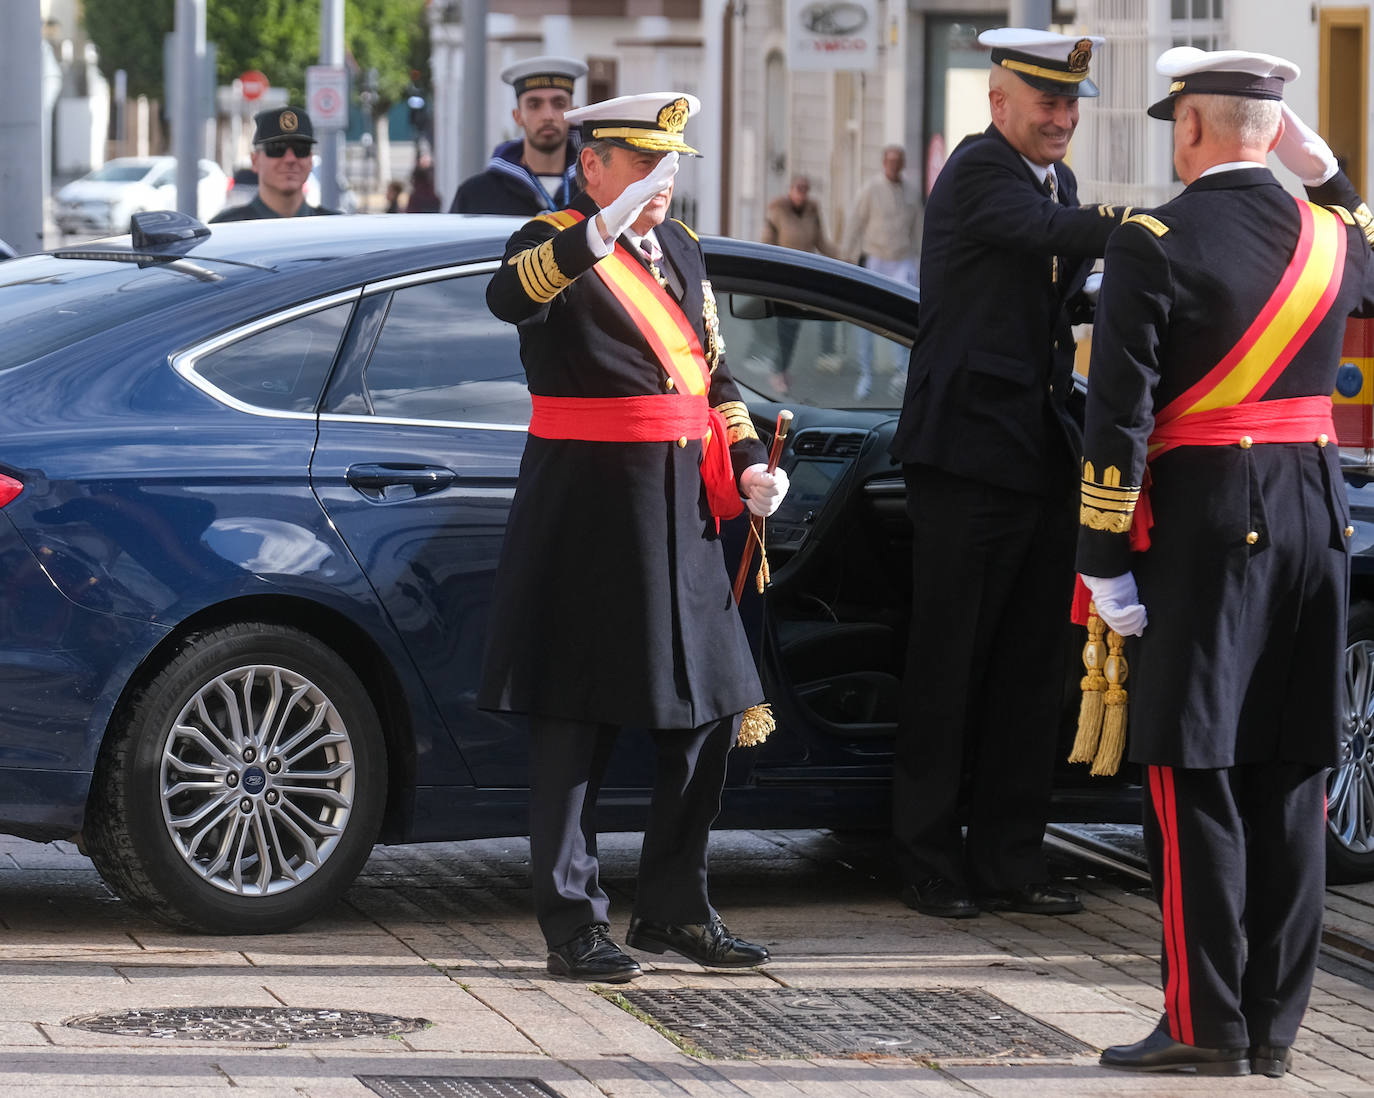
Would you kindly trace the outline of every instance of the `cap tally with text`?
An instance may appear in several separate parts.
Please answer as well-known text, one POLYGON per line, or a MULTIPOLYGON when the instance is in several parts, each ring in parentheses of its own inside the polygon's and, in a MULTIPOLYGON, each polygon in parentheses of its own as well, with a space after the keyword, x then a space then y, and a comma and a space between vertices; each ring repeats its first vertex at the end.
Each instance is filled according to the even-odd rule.
POLYGON ((554 56, 541 56, 520 61, 510 65, 501 71, 500 79, 514 87, 517 99, 528 91, 545 88, 561 89, 571 96, 574 91, 575 81, 587 73, 588 65, 576 59, 554 56))
POLYGON ((312 123, 308 114, 304 109, 293 106, 288 106, 259 111, 254 115, 255 125, 253 144, 258 145, 278 140, 299 139, 315 142, 312 123))
POLYGON ((677 92, 655 92, 620 97, 568 111, 564 117, 568 123, 580 127, 583 142, 607 140, 626 148, 654 152, 676 152, 697 157, 702 154, 684 142, 683 133, 688 118, 700 110, 700 102, 694 95, 677 92))
POLYGON ((1094 97, 1100 93, 1088 75, 1093 50, 1105 42, 1104 37, 1085 35, 1072 36, 1028 28, 1001 28, 980 33, 978 41, 991 49, 991 63, 1014 72, 1024 81, 1040 91, 1055 95, 1094 97))
POLYGON ((1189 46, 1167 49, 1156 61, 1157 72, 1171 79, 1167 96, 1149 107, 1146 113, 1157 119, 1172 120, 1174 100, 1182 94, 1226 95, 1267 100, 1283 100, 1283 85, 1301 75, 1298 66, 1278 56, 1236 50, 1206 51, 1189 46))

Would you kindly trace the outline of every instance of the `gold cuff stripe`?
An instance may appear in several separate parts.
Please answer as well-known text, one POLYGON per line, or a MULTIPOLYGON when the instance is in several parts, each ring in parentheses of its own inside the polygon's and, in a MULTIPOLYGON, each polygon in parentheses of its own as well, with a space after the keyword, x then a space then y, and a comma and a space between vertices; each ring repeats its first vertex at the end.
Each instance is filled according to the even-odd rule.
POLYGON ((528 297, 540 303, 550 301, 573 281, 559 269, 553 254, 553 240, 548 240, 536 247, 517 254, 509 262, 515 265, 523 288, 528 297))
POLYGON ((1124 219, 1122 224, 1138 224, 1145 228, 1157 237, 1163 237, 1169 230, 1168 226, 1152 216, 1144 213, 1136 213, 1124 219))
POLYGON ((1088 77, 1088 71, 1076 73, 1060 70, 1045 68, 1010 59, 1003 59, 1000 63, 1003 67, 1016 71, 1066 84, 1078 84, 1088 77))
POLYGON ((746 405, 739 401, 732 401, 718 405, 715 410, 725 419, 727 430, 727 444, 731 445, 743 439, 757 439, 758 436, 746 405))
POLYGON ((1134 515, 1130 513, 1109 513, 1084 505, 1080 509, 1080 524, 1090 529, 1118 534, 1130 532, 1134 515))

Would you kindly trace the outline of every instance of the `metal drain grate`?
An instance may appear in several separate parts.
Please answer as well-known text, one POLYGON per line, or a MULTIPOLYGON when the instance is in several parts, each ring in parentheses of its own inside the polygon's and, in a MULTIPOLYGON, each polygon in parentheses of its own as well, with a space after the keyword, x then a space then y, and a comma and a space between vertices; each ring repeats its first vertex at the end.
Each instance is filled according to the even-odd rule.
POLYGON ((152 1008, 74 1017, 63 1023, 70 1027, 114 1035, 156 1038, 245 1042, 276 1042, 387 1036, 415 1031, 431 1025, 426 1019, 345 1010, 269 1007, 152 1008))
POLYGON ((537 1079, 527 1078, 480 1078, 437 1076, 356 1076, 359 1082, 383 1098, 431 1098, 453 1096, 460 1098, 557 1098, 556 1094, 537 1079))
POLYGON ((952 1059, 1066 1057, 1093 1051, 1089 1046, 979 990, 927 989, 677 989, 622 991, 625 1000, 671 1032, 714 1056, 744 1058, 851 1056, 880 1053, 911 1058, 952 1059))

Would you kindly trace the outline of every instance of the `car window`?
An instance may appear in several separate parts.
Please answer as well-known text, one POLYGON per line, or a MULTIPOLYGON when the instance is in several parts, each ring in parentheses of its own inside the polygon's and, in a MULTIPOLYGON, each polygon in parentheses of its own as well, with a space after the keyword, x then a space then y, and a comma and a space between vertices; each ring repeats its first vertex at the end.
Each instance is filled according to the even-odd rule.
POLYGON ((351 301, 279 323, 196 358, 193 372, 231 398, 264 410, 314 412, 352 309, 351 301))
POLYGON ((148 180, 148 185, 155 187, 160 187, 173 184, 175 181, 175 167, 170 167, 161 169, 152 175, 148 180))
POLYGON ((769 397, 817 407, 845 407, 898 408, 901 403, 910 348, 894 335, 871 329, 845 317, 779 299, 754 295, 726 294, 719 313, 731 371, 736 380, 769 397))
POLYGON ((485 302, 486 275, 457 277, 405 287, 394 291, 389 310, 364 373, 364 382, 374 415, 393 418, 507 424, 529 422, 530 400, 519 355, 516 328, 493 317, 485 302))

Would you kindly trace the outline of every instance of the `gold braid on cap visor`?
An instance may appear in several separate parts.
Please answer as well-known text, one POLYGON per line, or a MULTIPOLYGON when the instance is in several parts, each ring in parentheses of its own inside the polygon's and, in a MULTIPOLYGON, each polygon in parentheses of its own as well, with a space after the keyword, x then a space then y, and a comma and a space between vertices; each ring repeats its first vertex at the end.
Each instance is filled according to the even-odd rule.
POLYGON ((1016 71, 1066 84, 1078 84, 1088 77, 1088 71, 1076 73, 1061 70, 1045 68, 1010 59, 1004 59, 999 62, 1001 66, 1016 71))
POLYGON ((611 127, 607 128, 593 128, 592 139, 617 138, 624 140, 638 148, 658 152, 678 151, 700 156, 697 150, 686 144, 678 134, 671 134, 655 129, 646 129, 627 127, 611 127))

